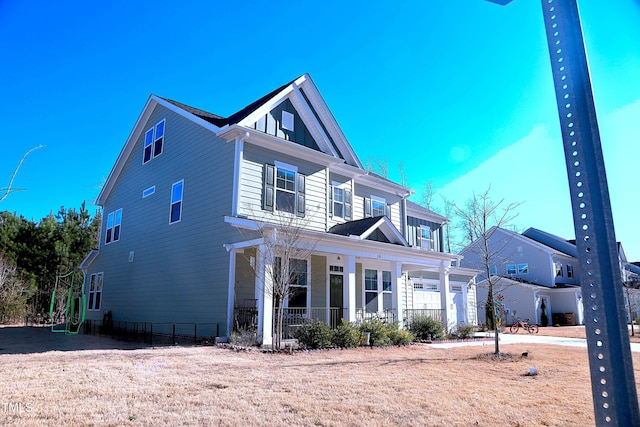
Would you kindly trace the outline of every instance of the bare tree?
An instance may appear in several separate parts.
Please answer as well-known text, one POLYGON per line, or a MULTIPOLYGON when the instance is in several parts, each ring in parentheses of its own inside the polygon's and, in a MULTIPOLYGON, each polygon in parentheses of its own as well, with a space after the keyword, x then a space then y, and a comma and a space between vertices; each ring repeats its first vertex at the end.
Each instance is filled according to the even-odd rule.
POLYGON ((309 262, 314 249, 320 239, 319 234, 309 232, 309 217, 301 217, 276 210, 269 217, 269 221, 255 222, 256 226, 252 230, 259 246, 259 260, 250 263, 258 283, 265 295, 271 297, 274 323, 272 333, 274 347, 278 349, 282 347, 284 324, 287 303, 310 284, 307 274, 309 262))
POLYGON ((15 263, 11 263, 4 257, 0 254, 0 321, 7 321, 16 320, 26 315, 28 310, 27 300, 33 293, 33 289, 23 280, 19 277, 15 263))
POLYGON ((398 172, 400 180, 401 185, 408 187, 410 187, 409 181, 408 178, 408 174, 406 170, 404 162, 401 161, 398 165, 398 172))
POLYGON ((7 198, 10 193, 25 190, 18 188, 14 188, 13 185, 15 179, 18 173, 20 168, 27 157, 30 153, 36 150, 44 147, 44 145, 39 145, 33 148, 32 148, 25 153, 22 157, 17 166, 12 174, 7 187, 0 189, 0 202, 7 198))
POLYGON ((366 159, 365 166, 367 171, 372 172, 376 174, 385 178, 388 178, 389 170, 389 163, 387 159, 376 159, 370 157, 366 159))
POLYGON ((503 259, 505 246, 509 243, 492 241, 492 237, 498 228, 507 228, 517 215, 516 210, 522 203, 508 203, 503 199, 493 200, 489 188, 481 194, 475 194, 462 206, 451 203, 452 211, 459 221, 464 233, 464 238, 467 244, 473 243, 471 249, 480 260, 480 267, 486 277, 488 292, 487 300, 485 306, 487 317, 487 324, 495 330, 495 354, 499 354, 499 327, 496 314, 502 304, 497 300, 496 289, 501 278, 491 274, 491 266, 496 264, 496 259, 503 259))
POLYGON ((426 208, 431 210, 431 204, 432 206, 433 199, 435 192, 432 181, 430 179, 424 186, 420 194, 421 202, 426 208))

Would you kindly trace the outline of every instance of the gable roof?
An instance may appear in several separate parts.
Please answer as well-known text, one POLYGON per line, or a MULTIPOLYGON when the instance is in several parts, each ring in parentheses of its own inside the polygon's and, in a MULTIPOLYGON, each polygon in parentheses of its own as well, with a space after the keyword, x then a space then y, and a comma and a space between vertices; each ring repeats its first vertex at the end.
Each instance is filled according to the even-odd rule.
POLYGON ((566 240, 547 232, 531 227, 521 234, 529 238, 552 248, 567 255, 574 257, 577 257, 577 249, 575 243, 573 244, 566 240))
POLYGON ((315 85, 307 73, 272 91, 227 117, 214 114, 171 99, 151 95, 147 101, 113 167, 96 201, 96 205, 103 205, 138 140, 142 134, 149 118, 156 107, 160 105, 224 138, 238 132, 245 136, 247 131, 252 131, 251 126, 260 116, 266 114, 285 100, 289 99, 316 141, 322 152, 335 157, 338 163, 359 170, 365 170, 315 85))
POLYGON ((381 232, 390 243, 404 246, 408 246, 408 244, 402 235, 386 216, 379 216, 350 221, 335 225, 328 230, 328 233, 333 234, 348 236, 362 240, 366 240, 377 232, 381 232))
POLYGON ((433 222, 441 223, 449 222, 449 219, 433 211, 414 202, 410 200, 406 200, 407 211, 409 216, 419 216, 433 222))

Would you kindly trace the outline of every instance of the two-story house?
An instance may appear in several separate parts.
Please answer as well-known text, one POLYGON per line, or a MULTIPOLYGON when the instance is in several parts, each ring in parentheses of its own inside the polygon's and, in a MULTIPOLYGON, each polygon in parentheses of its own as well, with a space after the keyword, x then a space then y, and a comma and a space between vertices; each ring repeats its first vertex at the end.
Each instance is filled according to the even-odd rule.
POLYGON ((556 319, 558 313, 562 313, 564 323, 583 324, 582 298, 577 269, 576 246, 562 239, 532 227, 521 234, 501 228, 494 227, 488 231, 488 253, 485 251, 483 238, 477 239, 459 253, 465 257, 460 264, 466 267, 482 269, 483 273, 478 277, 477 300, 479 305, 478 316, 480 324, 486 322, 484 306, 486 302, 488 292, 486 266, 487 259, 494 286, 494 297, 503 296, 504 323, 513 323, 517 317, 540 324, 543 306, 546 312, 550 325, 556 319))
MULTIPOLYGON (((474 241, 459 253, 465 257, 460 263, 466 267, 486 270, 485 261, 489 258, 489 269, 495 283, 494 294, 502 295, 506 323, 513 323, 517 317, 524 319, 529 318, 532 322, 541 323, 542 309, 546 309, 549 325, 558 324, 584 324, 584 315, 580 282, 580 274, 575 241, 567 240, 538 229, 530 228, 521 234, 501 228, 492 228, 489 232, 488 246, 490 256, 484 256, 482 238, 474 241)), ((633 274, 631 264, 627 262, 622 246, 618 243, 618 248, 622 278, 626 286, 632 287, 633 274)), ((486 271, 478 275, 477 299, 479 306, 484 307, 488 291, 486 271)), ((478 317, 481 324, 485 322, 485 309, 479 309, 478 317)))
POLYGON ((282 86, 226 118, 154 95, 148 99, 97 200, 104 211, 100 246, 83 261, 88 320, 100 320, 107 311, 118 321, 216 324, 222 337, 230 335, 239 309, 251 307, 255 312, 259 338, 264 345, 271 342, 273 319, 273 298, 265 268, 280 261, 269 255, 267 233, 279 233, 286 222, 300 228, 295 244, 304 256, 291 260, 289 267, 295 274, 296 291, 284 304, 304 315, 329 322, 336 317, 358 322, 370 313, 391 313, 401 324, 414 309, 441 309, 443 321, 450 327, 459 322, 475 323, 474 270, 458 266, 462 256, 442 252, 442 224, 446 219, 408 201, 412 190, 365 170, 308 73, 282 86))

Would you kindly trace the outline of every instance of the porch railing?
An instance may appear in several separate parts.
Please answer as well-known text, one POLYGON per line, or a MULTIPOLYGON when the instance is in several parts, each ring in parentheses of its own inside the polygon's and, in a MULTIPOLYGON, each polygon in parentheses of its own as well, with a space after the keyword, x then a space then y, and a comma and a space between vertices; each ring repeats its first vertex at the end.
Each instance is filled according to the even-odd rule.
POLYGON ((364 308, 356 308, 356 322, 359 323, 375 320, 376 319, 381 321, 384 323, 392 323, 397 320, 396 311, 395 309, 384 309, 383 311, 371 312, 368 311, 364 308))
POLYGON ((415 318, 423 317, 427 317, 437 321, 444 324, 444 309, 407 309, 403 311, 405 327, 409 327, 415 318))
MULTIPOLYGON (((286 338, 292 338, 295 331, 304 325, 313 321, 318 321, 328 324, 333 330, 338 326, 343 316, 343 310, 335 307, 313 307, 309 308, 283 308, 283 336, 286 338)), ((273 324, 276 325, 276 312, 274 309, 274 315, 273 324)))

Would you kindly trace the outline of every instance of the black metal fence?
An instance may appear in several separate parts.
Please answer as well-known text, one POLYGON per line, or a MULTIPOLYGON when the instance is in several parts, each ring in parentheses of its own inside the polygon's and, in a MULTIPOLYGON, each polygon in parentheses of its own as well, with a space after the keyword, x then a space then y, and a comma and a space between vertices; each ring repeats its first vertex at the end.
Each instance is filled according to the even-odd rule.
POLYGON ((141 342, 151 345, 193 344, 197 345, 213 344, 219 335, 219 323, 183 323, 161 322, 140 322, 85 320, 82 329, 84 334, 106 336, 120 340, 141 342))

